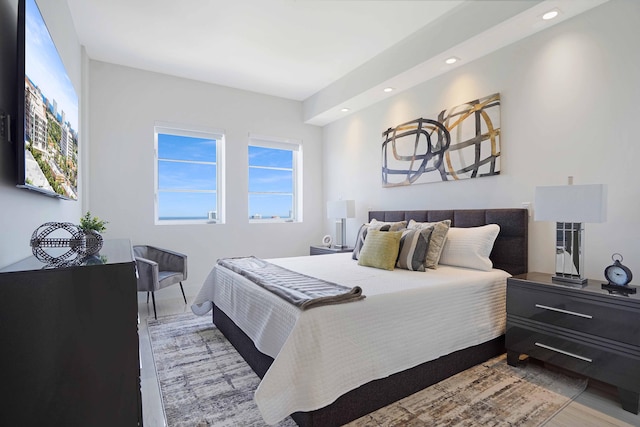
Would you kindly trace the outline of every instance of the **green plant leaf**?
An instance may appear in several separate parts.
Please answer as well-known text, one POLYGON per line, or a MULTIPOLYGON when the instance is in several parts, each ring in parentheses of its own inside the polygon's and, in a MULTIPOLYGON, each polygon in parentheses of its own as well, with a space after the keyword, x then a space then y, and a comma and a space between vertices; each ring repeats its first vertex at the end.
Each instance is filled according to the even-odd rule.
POLYGON ((90 211, 87 211, 85 215, 80 218, 80 223, 79 227, 85 231, 89 230, 93 230, 99 233, 106 231, 106 225, 109 222, 100 219, 96 216, 91 215, 90 211))

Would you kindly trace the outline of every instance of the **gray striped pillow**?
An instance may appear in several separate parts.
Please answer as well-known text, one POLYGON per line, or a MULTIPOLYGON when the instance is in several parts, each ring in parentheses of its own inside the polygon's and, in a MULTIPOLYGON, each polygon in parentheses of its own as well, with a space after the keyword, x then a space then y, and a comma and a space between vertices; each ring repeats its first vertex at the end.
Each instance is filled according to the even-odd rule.
POLYGON ((450 226, 451 222, 450 220, 444 220, 439 222, 421 223, 410 220, 407 229, 413 229, 432 228, 433 230, 430 238, 425 265, 428 268, 433 269, 437 268, 450 226))
POLYGON ((410 230, 404 230, 401 239, 396 267, 413 271, 425 271, 425 263, 430 241, 434 226, 430 227, 410 230))

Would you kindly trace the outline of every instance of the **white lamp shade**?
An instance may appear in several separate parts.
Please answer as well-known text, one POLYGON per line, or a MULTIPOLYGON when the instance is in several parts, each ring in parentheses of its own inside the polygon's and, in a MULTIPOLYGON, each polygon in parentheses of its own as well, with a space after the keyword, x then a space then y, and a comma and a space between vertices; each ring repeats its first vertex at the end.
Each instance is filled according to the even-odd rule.
POLYGON ((337 201, 331 201, 327 202, 327 218, 355 218, 355 200, 339 200, 337 201))
POLYGON ((602 184, 594 185, 575 185, 553 186, 536 187, 534 206, 534 220, 543 221, 586 223, 606 222, 606 186, 602 184))

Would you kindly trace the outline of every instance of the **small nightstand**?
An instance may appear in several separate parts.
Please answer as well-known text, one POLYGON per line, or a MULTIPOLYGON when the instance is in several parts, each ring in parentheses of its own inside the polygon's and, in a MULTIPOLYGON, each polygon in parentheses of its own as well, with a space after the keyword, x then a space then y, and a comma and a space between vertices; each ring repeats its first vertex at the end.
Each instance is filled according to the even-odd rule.
POLYGON ((520 353, 613 385, 618 388, 623 409, 638 415, 640 399, 640 296, 633 294, 628 296, 603 290, 600 285, 604 282, 590 279, 585 287, 575 287, 553 283, 549 274, 539 273, 528 273, 507 279, 507 315, 506 338, 507 360, 509 365, 517 366, 520 353))
POLYGON ((339 253, 352 252, 354 248, 346 248, 330 247, 311 245, 310 248, 310 255, 317 255, 332 254, 339 253))

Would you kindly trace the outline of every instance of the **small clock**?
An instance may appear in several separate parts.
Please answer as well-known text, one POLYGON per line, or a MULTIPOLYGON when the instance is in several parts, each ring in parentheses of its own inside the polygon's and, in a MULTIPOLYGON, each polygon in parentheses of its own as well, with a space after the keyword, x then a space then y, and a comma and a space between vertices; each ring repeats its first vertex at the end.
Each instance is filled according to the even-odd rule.
POLYGON ((620 262, 624 259, 620 253, 615 253, 611 256, 614 263, 610 265, 605 268, 604 273, 605 277, 608 282, 608 285, 623 286, 627 286, 631 281, 633 276, 631 270, 620 262))

